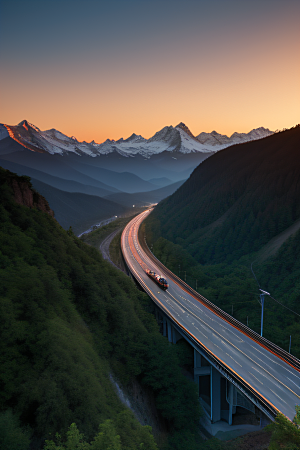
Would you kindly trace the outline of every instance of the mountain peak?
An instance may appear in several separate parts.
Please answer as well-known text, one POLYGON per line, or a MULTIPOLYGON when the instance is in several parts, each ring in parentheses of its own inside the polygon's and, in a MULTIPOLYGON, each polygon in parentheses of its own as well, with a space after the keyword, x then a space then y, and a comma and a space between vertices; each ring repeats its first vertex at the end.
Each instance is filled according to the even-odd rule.
POLYGON ((189 128, 182 122, 179 123, 179 124, 174 127, 176 128, 180 128, 184 129, 189 128))
POLYGON ((39 132, 40 131, 37 127, 30 123, 25 119, 23 120, 17 125, 22 127, 25 128, 28 132, 30 129, 34 129, 34 130, 39 132))
POLYGON ((135 133, 132 133, 132 135, 126 139, 123 140, 123 142, 129 142, 133 140, 138 137, 135 133))
POLYGON ((18 125, 19 126, 24 126, 24 125, 28 126, 29 124, 27 120, 25 119, 21 121, 18 125))
POLYGON ((26 119, 22 120, 18 125, 18 126, 22 126, 24 128, 28 131, 30 127, 30 125, 26 119))
POLYGON ((186 133, 192 138, 195 139, 195 137, 191 132, 187 126, 182 122, 181 122, 174 128, 178 129, 179 128, 181 129, 186 133))
POLYGON ((131 143, 137 142, 141 142, 145 141, 145 137, 144 139, 141 135, 138 135, 134 133, 130 136, 130 137, 122 141, 123 142, 133 142, 131 143))

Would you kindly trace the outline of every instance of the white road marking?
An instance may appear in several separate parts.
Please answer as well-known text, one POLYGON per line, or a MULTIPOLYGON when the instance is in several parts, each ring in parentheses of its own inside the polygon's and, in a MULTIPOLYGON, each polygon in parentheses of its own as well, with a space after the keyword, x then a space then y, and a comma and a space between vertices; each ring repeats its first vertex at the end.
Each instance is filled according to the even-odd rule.
MULTIPOLYGON (((282 388, 289 390, 293 394, 299 398, 300 396, 287 386, 274 375, 265 368, 266 366, 267 368, 266 361, 263 361, 254 354, 252 353, 253 357, 264 364, 265 367, 262 366, 256 361, 255 361, 246 353, 236 345, 224 336, 215 330, 207 323, 207 319, 204 320, 200 318, 204 316, 214 322, 219 322, 219 317, 218 320, 214 320, 203 311, 204 306, 203 304, 201 308, 197 305, 195 305, 194 300, 192 296, 193 301, 189 300, 184 297, 180 296, 186 304, 184 306, 179 299, 175 299, 176 303, 185 309, 188 304, 193 311, 185 310, 186 316, 192 316, 196 318, 200 326, 208 329, 211 334, 215 337, 214 332, 220 336, 219 340, 221 337, 227 342, 221 340, 226 347, 229 346, 232 351, 236 350, 246 357, 248 361, 251 361, 261 369, 261 371, 257 369, 257 368, 253 367, 253 369, 257 371, 261 376, 268 380, 268 383, 272 382, 274 383, 275 379, 279 384, 278 389, 282 390, 282 388), (201 315, 201 317, 197 317, 197 315, 201 315), (270 379, 269 377, 273 378, 274 380, 270 379), (260 371, 265 372, 264 374, 260 371)), ((276 360, 272 359, 272 355, 268 350, 264 351, 263 347, 260 352, 256 347, 252 347, 253 350, 262 354, 265 358, 269 359, 273 363, 279 365, 283 370, 287 370, 290 374, 298 380, 300 378, 292 372, 286 368, 284 364, 279 364, 276 360)), ((218 323, 219 331, 224 331, 224 334, 230 333, 234 335, 235 341, 238 340, 241 342, 245 342, 237 336, 237 333, 228 328, 228 329, 224 327, 221 323, 218 323)), ((136 233, 141 219, 137 219, 135 222, 134 232, 136 233)), ((145 254, 141 250, 141 257, 143 257, 145 261, 152 261, 147 257, 145 260, 145 254)), ((199 330, 199 328, 195 327, 195 323, 192 325, 202 334, 208 339, 210 339, 206 335, 199 330)), ((128 239, 131 239, 131 235, 136 243, 136 236, 132 236, 132 231, 129 236, 128 232, 128 239)), ((296 387, 300 387, 294 382, 290 378, 286 377, 289 381, 293 383, 296 387)), ((275 392, 271 390, 281 401, 285 403, 275 392)), ((136 261, 138 269, 141 264, 139 261, 136 261)), ((147 291, 151 292, 151 289, 147 287, 147 291)), ((221 348, 212 342, 211 343, 219 348, 221 348)), ((234 360, 228 353, 227 355, 234 360)), ((139 280, 142 277, 138 276, 139 280)), ((170 313, 172 317, 172 310, 170 313)), ((142 263, 142 268, 144 264, 146 264, 142 263)), ((158 269, 159 272, 162 269, 158 269)), ((178 293, 174 295, 178 296, 178 293)), ((257 377, 252 374, 255 378, 257 377)), ((154 264, 151 262, 152 266, 154 264)), ((135 274, 137 272, 134 270, 135 274)), ((158 303, 160 301, 157 299, 158 303)), ((234 362, 238 364, 237 361, 234 362)), ((201 344, 201 341, 198 342, 201 344)), ((222 349, 219 350, 223 351, 222 349)), ((152 294, 155 297, 156 296, 152 294)), ((129 232, 129 227, 128 230, 129 232)), ((196 336, 195 337, 197 340, 196 336)))
POLYGON ((276 391, 275 393, 271 388, 270 390, 272 393, 273 391, 273 394, 279 398, 283 403, 287 404, 277 393, 276 395, 276 391))
POLYGON ((263 384, 258 378, 254 376, 254 373, 253 375, 250 371, 249 374, 253 376, 259 383, 263 385, 263 384))
POLYGON ((286 378, 290 381, 296 386, 300 389, 300 385, 298 384, 297 384, 289 378, 288 377, 286 378))

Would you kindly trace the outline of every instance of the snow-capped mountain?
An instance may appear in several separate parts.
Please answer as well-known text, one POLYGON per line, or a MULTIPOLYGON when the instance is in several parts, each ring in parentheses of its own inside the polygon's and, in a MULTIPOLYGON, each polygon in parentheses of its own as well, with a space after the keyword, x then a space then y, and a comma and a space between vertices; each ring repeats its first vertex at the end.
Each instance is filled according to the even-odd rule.
POLYGON ((145 141, 147 140, 140 135, 136 135, 134 132, 130 137, 126 139, 120 138, 119 140, 115 141, 110 141, 113 142, 122 143, 127 142, 136 143, 147 142, 145 141))
POLYGON ((248 133, 239 133, 235 132, 229 137, 225 135, 220 134, 215 131, 208 133, 202 132, 195 138, 204 145, 217 146, 228 146, 236 144, 250 141, 260 139, 270 135, 274 133, 267 128, 259 127, 261 128, 254 129, 248 133))
POLYGON ((262 127, 254 130, 247 134, 243 133, 234 133, 230 138, 214 131, 211 133, 202 133, 196 137, 191 132, 185 124, 181 123, 175 127, 171 126, 164 127, 148 140, 139 135, 133 134, 127 139, 122 138, 116 141, 108 139, 104 142, 99 144, 94 141, 89 143, 85 142, 79 142, 74 136, 69 137, 57 130, 53 129, 42 131, 25 119, 16 126, 12 126, 4 124, 0 124, 0 140, 9 136, 24 147, 35 152, 55 154, 65 154, 70 152, 80 155, 86 155, 94 157, 98 155, 107 155, 111 153, 116 152, 125 157, 132 157, 140 155, 146 158, 165 152, 179 152, 183 154, 194 153, 211 154, 230 145, 257 139, 273 134, 271 131, 262 127))

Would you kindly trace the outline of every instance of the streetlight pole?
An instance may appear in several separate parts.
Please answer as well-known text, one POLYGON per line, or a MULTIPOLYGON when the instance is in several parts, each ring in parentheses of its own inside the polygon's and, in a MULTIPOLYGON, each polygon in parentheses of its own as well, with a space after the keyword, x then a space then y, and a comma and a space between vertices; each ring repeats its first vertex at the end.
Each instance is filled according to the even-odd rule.
POLYGON ((263 336, 263 324, 264 308, 264 299, 265 295, 270 295, 269 293, 261 289, 258 289, 261 291, 260 298, 261 308, 262 306, 261 313, 261 336, 263 336))
POLYGON ((180 263, 179 265, 179 279, 180 277, 180 263))

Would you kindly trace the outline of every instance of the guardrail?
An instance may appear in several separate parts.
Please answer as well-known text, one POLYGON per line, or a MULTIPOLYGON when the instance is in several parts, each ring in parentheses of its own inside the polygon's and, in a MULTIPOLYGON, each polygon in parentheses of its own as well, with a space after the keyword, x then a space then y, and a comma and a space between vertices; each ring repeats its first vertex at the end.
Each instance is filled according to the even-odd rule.
MULTIPOLYGON (((241 391, 252 402, 267 416, 273 421, 279 411, 266 401, 267 400, 248 384, 237 374, 231 370, 229 366, 224 366, 215 355, 206 348, 203 347, 201 343, 170 314, 169 311, 163 308, 164 313, 166 314, 168 318, 178 330, 199 352, 199 346, 205 352, 206 356, 204 356, 218 371, 241 391)), ((155 263, 162 269, 169 274, 170 278, 176 279, 176 282, 193 295, 200 298, 200 301, 206 300, 210 304, 225 314, 224 312, 196 292, 164 266, 152 253, 149 249, 144 239, 138 241, 143 243, 141 246, 145 252, 150 258, 155 259, 155 263)), ((137 281, 154 302, 157 303, 157 299, 135 271, 132 272, 130 262, 124 254, 126 264, 129 270, 137 281)), ((126 228, 125 228, 122 235, 121 242, 123 247, 123 240, 126 228)), ((163 305, 157 305, 161 307, 163 305)))
POLYGON ((300 372, 300 360, 270 341, 260 335, 215 305, 193 289, 161 263, 150 250, 143 235, 142 237, 141 235, 140 244, 147 255, 151 258, 155 259, 155 264, 161 268, 166 274, 195 298, 224 320, 225 320, 239 330, 283 360, 300 372))

